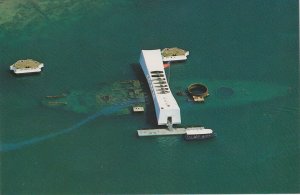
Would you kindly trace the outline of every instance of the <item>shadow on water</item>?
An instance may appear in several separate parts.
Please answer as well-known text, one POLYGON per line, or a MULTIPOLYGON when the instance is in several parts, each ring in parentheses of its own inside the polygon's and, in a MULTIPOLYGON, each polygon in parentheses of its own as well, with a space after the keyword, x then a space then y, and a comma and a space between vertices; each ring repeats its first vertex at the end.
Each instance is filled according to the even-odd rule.
POLYGON ((69 133, 75 130, 89 122, 92 121, 101 116, 105 116, 116 113, 117 112, 121 109, 125 108, 135 103, 139 103, 138 100, 130 100, 125 102, 107 107, 86 118, 82 120, 70 127, 48 134, 40 136, 34 137, 30 139, 15 143, 0 143, 0 152, 6 152, 15 150, 23 148, 23 147, 39 143, 58 136, 61 135, 69 133))

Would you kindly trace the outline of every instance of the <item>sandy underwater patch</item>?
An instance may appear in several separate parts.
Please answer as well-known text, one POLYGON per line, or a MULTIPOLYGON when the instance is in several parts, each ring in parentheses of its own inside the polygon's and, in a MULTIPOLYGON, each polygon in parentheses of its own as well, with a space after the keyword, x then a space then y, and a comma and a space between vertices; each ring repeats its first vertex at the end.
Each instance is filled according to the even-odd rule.
POLYGON ((91 0, 35 0, 0 0, 0 27, 1 29, 10 31, 15 30, 20 30, 30 25, 37 25, 42 24, 46 21, 51 21, 53 22, 63 20, 70 19, 74 16, 79 17, 83 14, 99 10, 100 8, 109 3, 107 0, 101 0, 99 1, 91 0))

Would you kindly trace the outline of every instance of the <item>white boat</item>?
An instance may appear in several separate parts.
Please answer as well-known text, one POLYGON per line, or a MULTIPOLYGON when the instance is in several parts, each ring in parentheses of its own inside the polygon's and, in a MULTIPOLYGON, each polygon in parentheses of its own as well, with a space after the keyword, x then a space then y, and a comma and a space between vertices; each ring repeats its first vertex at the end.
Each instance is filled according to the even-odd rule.
POLYGON ((162 55, 162 60, 165 62, 178 61, 182 61, 187 60, 187 56, 189 55, 189 51, 184 50, 176 47, 172 48, 167 48, 163 49, 161 53, 162 55))
POLYGON ((21 74, 32 73, 41 72, 41 70, 44 66, 44 64, 34 60, 30 59, 25 59, 27 60, 18 60, 17 62, 10 66, 10 70, 14 71, 15 74, 21 74))
POLYGON ((200 129, 196 129, 186 130, 185 139, 188 140, 200 140, 209 139, 215 137, 216 135, 213 131, 212 129, 198 128, 200 129))

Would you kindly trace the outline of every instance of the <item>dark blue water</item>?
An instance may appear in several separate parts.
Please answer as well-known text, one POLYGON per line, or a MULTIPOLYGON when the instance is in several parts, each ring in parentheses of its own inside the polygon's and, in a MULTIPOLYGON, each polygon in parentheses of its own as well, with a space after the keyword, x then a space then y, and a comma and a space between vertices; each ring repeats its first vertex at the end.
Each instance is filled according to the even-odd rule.
POLYGON ((37 22, 20 30, 12 31, 1 27, 0 46, 0 75, 1 193, 35 193, 39 194, 52 193, 64 194, 71 193, 300 193, 299 94, 299 56, 298 1, 285 1, 209 1, 199 0, 175 1, 107 1, 98 12, 89 12, 86 6, 73 12, 74 18, 37 22), (69 90, 87 88, 97 88, 100 83, 140 78, 133 69, 133 64, 138 63, 140 49, 154 49, 177 46, 189 50, 190 54, 188 61, 171 67, 170 86, 173 92, 177 83, 195 81, 204 83, 209 87, 225 81, 231 84, 236 80, 235 88, 247 91, 249 86, 253 89, 260 83, 268 83, 265 93, 258 91, 255 97, 240 98, 236 103, 226 103, 214 102, 214 94, 207 98, 207 104, 192 106, 176 97, 181 108, 182 120, 184 124, 201 124, 215 130, 218 135, 216 139, 202 142, 186 142, 179 136, 138 138, 136 134, 136 129, 155 127, 154 109, 149 108, 147 113, 140 115, 114 115, 115 111, 127 106, 126 102, 100 110, 96 114, 82 115, 62 110, 44 107, 41 103, 43 97, 69 90), (31 58, 44 62, 45 68, 41 74, 21 77, 16 77, 8 71, 8 67, 17 60, 31 58), (282 88, 278 86, 283 86, 288 90, 279 95, 270 91, 282 88))

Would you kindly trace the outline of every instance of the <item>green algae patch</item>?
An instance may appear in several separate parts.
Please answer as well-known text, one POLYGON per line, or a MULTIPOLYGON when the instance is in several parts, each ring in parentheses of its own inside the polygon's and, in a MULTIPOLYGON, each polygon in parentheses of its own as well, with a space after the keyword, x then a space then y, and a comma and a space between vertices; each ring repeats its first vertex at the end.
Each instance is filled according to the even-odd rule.
POLYGON ((184 50, 176 47, 172 47, 174 48, 166 48, 161 51, 163 52, 161 52, 163 57, 178 56, 185 55, 187 51, 184 50))
POLYGON ((17 69, 32 68, 38 68, 41 64, 40 62, 30 59, 26 59, 28 60, 19 60, 15 63, 12 65, 17 69))
POLYGON ((0 21, 0 27, 5 30, 10 31, 16 31, 21 30, 26 27, 36 27, 41 25, 46 22, 55 22, 63 20, 69 20, 75 16, 77 17, 83 14, 93 12, 97 10, 103 6, 106 2, 106 0, 97 1, 89 0, 83 0, 79 1, 75 0, 39 0, 41 1, 33 0, 24 1, 22 0, 10 0, 8 1, 0 1, 0 14, 1 12, 0 21))

